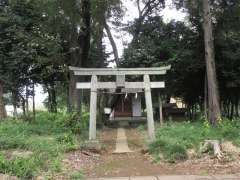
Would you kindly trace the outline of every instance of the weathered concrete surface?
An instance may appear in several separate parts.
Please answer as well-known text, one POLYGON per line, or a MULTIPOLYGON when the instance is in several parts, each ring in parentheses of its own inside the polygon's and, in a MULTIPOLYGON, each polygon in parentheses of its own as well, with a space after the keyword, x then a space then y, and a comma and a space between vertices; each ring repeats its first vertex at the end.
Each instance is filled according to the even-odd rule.
POLYGON ((116 151, 115 149, 114 153, 127 153, 132 152, 129 148, 128 146, 127 139, 124 128, 118 128, 117 134, 116 145, 116 151))
POLYGON ((187 177, 182 175, 183 176, 172 175, 170 176, 166 175, 168 176, 158 176, 158 180, 188 180, 187 177))
POLYGON ((146 176, 142 177, 138 176, 140 177, 130 177, 130 180, 158 180, 158 178, 153 176, 146 176))
POLYGON ((221 175, 207 176, 189 175, 176 175, 158 176, 150 176, 132 177, 121 177, 103 178, 90 178, 85 180, 240 180, 240 175, 236 174, 234 175, 221 175))
POLYGON ((185 175, 181 175, 181 176, 176 175, 173 175, 169 176, 158 176, 158 180, 215 180, 210 176, 202 176, 188 175, 189 176, 185 175))
POLYGON ((130 180, 130 178, 128 177, 113 177, 111 178, 89 178, 85 180, 130 180))
POLYGON ((150 142, 151 142, 155 141, 156 137, 155 139, 155 131, 153 115, 152 99, 151 94, 150 79, 149 75, 144 75, 144 80, 145 92, 144 90, 145 94, 146 107, 147 111, 147 120, 148 130, 148 134, 150 142))
POLYGON ((224 180, 222 179, 227 180, 240 180, 240 176, 236 175, 214 175, 213 177, 217 180, 224 180))

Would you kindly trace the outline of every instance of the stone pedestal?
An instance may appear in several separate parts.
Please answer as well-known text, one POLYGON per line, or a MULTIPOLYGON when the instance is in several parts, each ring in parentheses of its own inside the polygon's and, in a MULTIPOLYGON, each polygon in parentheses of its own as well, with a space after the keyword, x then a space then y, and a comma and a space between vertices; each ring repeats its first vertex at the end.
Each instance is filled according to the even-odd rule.
POLYGON ((93 151, 100 152, 102 148, 101 143, 97 140, 88 140, 87 142, 86 140, 82 146, 83 149, 89 150, 93 151))

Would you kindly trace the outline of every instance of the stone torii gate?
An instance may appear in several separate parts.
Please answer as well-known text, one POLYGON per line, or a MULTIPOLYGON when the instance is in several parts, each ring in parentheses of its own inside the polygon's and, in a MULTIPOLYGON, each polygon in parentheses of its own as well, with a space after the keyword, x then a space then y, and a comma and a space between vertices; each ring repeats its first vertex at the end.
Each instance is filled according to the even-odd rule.
POLYGON ((150 75, 162 75, 166 74, 167 70, 170 70, 171 66, 164 66, 166 67, 142 68, 119 68, 115 69, 111 68, 87 68, 69 67, 70 70, 74 72, 74 75, 79 76, 91 76, 91 82, 77 82, 76 87, 78 89, 91 89, 90 102, 90 109, 89 132, 89 141, 96 141, 96 128, 97 106, 97 89, 114 89, 118 88, 133 89, 144 89, 147 112, 147 117, 148 135, 151 142, 155 140, 155 132, 153 114, 152 101, 151 92, 151 88, 165 88, 165 82, 150 82, 150 75), (144 82, 129 82, 125 81, 125 75, 143 75, 144 82), (99 82, 97 76, 107 76, 111 75, 116 76, 116 82, 99 82))

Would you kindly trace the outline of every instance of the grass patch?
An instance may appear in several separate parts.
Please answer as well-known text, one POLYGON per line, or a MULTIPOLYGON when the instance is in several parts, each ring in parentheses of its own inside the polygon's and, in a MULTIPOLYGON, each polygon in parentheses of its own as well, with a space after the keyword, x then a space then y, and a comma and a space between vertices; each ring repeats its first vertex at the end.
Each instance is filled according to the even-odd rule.
POLYGON ((166 160, 170 162, 174 162, 178 160, 182 160, 187 159, 187 149, 194 149, 198 151, 200 145, 204 140, 209 139, 217 139, 223 141, 225 140, 232 141, 235 145, 240 146, 240 140, 239 142, 240 132, 239 130, 240 126, 240 121, 236 120, 232 121, 225 119, 219 123, 218 127, 214 128, 210 127, 207 123, 202 121, 194 122, 170 122, 166 123, 161 127, 157 127, 156 132, 157 132, 156 137, 156 141, 149 145, 149 149, 156 162, 162 160, 166 160))
POLYGON ((75 172, 71 172, 69 175, 69 179, 72 180, 79 180, 83 179, 83 173, 80 171, 73 171, 75 172))
POLYGON ((42 173, 48 174, 61 171, 61 162, 63 153, 79 147, 81 140, 86 136, 88 115, 86 113, 80 122, 76 114, 69 115, 60 113, 56 114, 52 114, 45 112, 38 112, 35 121, 29 122, 23 117, 18 119, 13 118, 4 120, 0 124, 0 173, 5 173, 17 176, 24 179, 31 178, 42 173), (14 150, 27 151, 33 152, 29 157, 15 157, 9 158, 7 153, 14 150))

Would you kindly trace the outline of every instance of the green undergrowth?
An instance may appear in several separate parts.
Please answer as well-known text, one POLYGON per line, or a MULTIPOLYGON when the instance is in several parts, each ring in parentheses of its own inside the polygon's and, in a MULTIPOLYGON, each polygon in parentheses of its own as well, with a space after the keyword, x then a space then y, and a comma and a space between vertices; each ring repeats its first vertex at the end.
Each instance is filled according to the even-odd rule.
POLYGON ((156 129, 156 141, 149 145, 149 150, 153 157, 156 163, 162 160, 170 162, 174 162, 179 160, 183 160, 187 159, 187 149, 195 149, 195 152, 198 152, 201 144, 204 140, 209 139, 217 139, 221 141, 230 141, 237 146, 240 146, 240 119, 231 121, 226 119, 220 121, 218 127, 213 128, 206 122, 200 120, 196 122, 167 122, 161 127, 158 126, 156 129))
POLYGON ((61 171, 62 167, 61 162, 63 155, 63 153, 78 148, 81 142, 86 136, 88 124, 88 114, 84 114, 80 120, 78 114, 64 114, 62 113, 52 114, 45 112, 38 112, 35 119, 29 122, 29 118, 22 117, 17 119, 15 118, 6 119, 0 123, 0 173, 4 173, 14 175, 24 179, 31 178, 40 174, 50 174, 56 172, 61 171), (11 156, 12 151, 26 152, 24 151, 31 152, 31 155, 25 157, 11 156))

